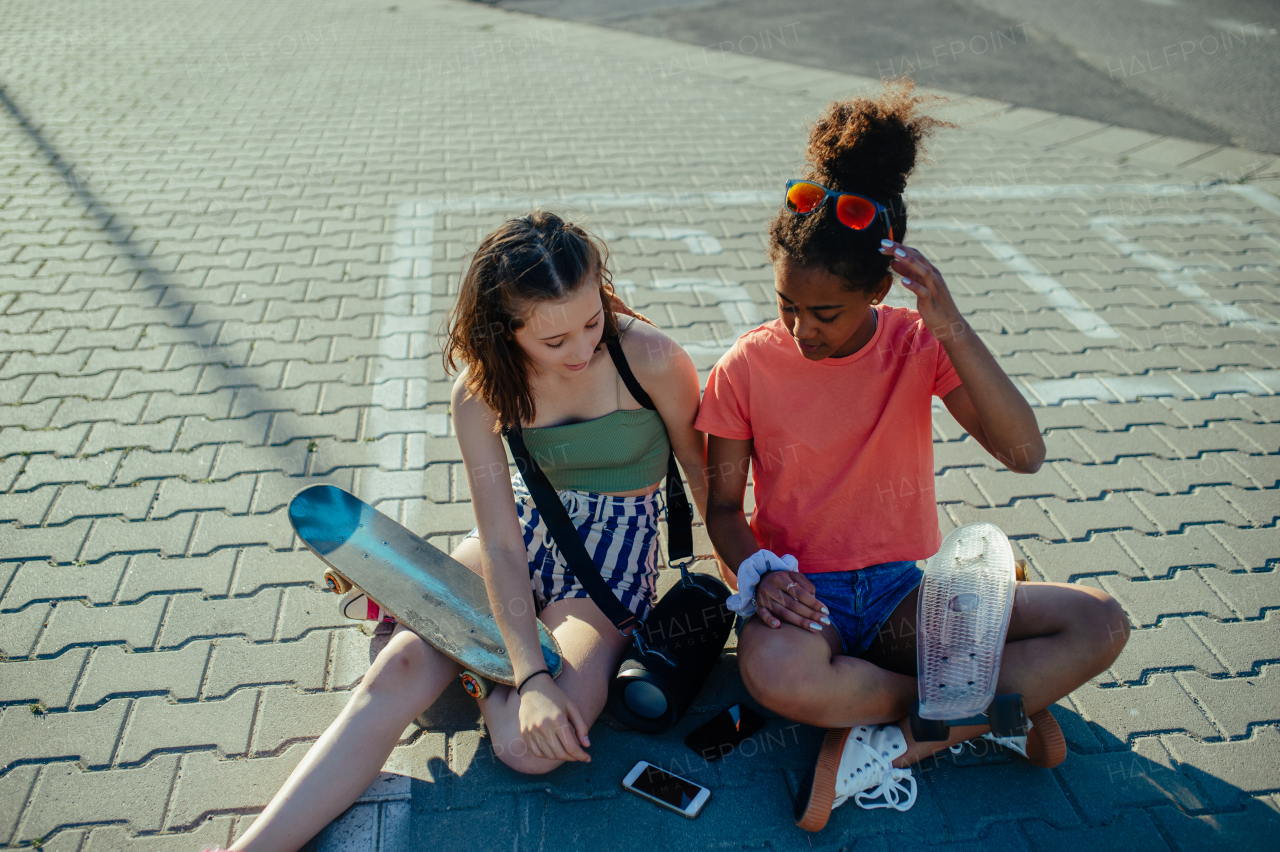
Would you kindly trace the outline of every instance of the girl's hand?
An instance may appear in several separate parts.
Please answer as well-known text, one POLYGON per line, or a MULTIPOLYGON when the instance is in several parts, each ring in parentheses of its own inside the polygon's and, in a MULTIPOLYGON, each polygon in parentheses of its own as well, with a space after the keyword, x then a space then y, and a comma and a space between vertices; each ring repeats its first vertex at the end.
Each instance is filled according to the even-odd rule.
POLYGON ((828 610, 814 595, 815 587, 800 571, 771 571, 760 580, 755 595, 757 609, 756 613, 769 627, 779 628, 781 619, 811 632, 820 632, 823 625, 829 625, 828 610))
POLYGON ((520 733, 534 756, 551 760, 590 762, 591 758, 584 749, 590 745, 587 733, 588 728, 578 708, 559 687, 550 675, 539 675, 528 682, 520 696, 519 719, 520 733))
POLYGON ((940 272, 916 250, 890 240, 881 240, 881 253, 893 256, 891 267, 901 275, 903 285, 917 296, 917 309, 926 327, 939 341, 944 342, 963 332, 967 326, 950 293, 940 272))

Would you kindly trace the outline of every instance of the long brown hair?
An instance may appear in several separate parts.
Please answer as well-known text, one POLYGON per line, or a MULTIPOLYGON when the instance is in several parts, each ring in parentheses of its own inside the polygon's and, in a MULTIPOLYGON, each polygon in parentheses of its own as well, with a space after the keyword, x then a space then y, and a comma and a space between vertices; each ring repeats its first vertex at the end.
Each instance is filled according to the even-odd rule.
POLYGON ((620 304, 613 295, 607 247, 600 238, 546 210, 536 210, 524 216, 506 221, 481 242, 461 283, 459 297, 449 314, 444 350, 446 370, 455 372, 460 362, 467 366, 466 386, 495 412, 498 431, 535 420, 536 407, 528 379, 529 358, 514 338, 536 302, 563 300, 583 286, 598 285, 604 312, 603 340, 618 333, 616 313, 620 304))

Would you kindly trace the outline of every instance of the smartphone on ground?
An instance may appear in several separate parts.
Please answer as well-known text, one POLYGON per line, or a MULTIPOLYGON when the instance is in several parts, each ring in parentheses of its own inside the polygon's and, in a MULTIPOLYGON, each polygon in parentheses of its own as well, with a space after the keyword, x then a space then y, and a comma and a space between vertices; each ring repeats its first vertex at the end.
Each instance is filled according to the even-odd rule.
POLYGON ((685 739, 685 744, 707 761, 714 761, 730 753, 744 740, 764 727, 767 720, 747 706, 735 704, 689 734, 685 739))
POLYGON ((668 772, 644 760, 637 763, 622 782, 624 788, 642 797, 691 819, 697 816, 709 798, 711 790, 668 772))

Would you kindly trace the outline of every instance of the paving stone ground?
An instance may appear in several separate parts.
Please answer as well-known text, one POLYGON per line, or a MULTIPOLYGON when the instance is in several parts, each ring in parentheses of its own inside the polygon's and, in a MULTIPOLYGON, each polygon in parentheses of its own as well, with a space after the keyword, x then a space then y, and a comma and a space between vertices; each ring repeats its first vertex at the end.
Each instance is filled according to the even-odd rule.
MULTIPOLYGON (((444 0, 170 3, 6 3, 0 65, 0 842, 66 852, 199 849, 228 842, 244 829, 342 705, 376 648, 322 590, 317 562, 294 542, 283 507, 300 486, 328 481, 353 490, 444 547, 473 526, 436 335, 471 248, 504 217, 549 201, 607 235, 622 292, 693 351, 703 374, 738 333, 773 314, 764 226, 800 157, 806 124, 828 98, 869 88, 871 81, 444 0)), ((1038 578, 1098 586, 1122 601, 1135 633, 1114 667, 1055 706, 1071 752, 1059 769, 1041 772, 1000 750, 971 750, 917 767, 921 798, 909 814, 841 808, 823 833, 808 837, 790 823, 788 799, 822 732, 776 719, 736 755, 706 765, 681 746, 683 734, 744 694, 731 647, 690 716, 667 737, 636 735, 605 714, 593 731, 595 762, 530 779, 496 762, 473 703, 454 687, 406 733, 378 783, 311 848, 357 850, 464 843, 516 849, 883 849, 904 843, 955 848, 1273 849, 1280 823, 1280 491, 1280 203, 1275 159, 972 99, 944 109, 965 126, 940 134, 912 188, 912 240, 939 265, 975 326, 1037 407, 1050 459, 1034 477, 1003 472, 942 410, 935 411, 936 489, 942 528, 982 518, 1002 526, 1038 578), (703 817, 690 823, 620 791, 620 777, 641 756, 674 768, 715 790, 703 817)), ((883 483, 882 500, 919 484, 883 483)))

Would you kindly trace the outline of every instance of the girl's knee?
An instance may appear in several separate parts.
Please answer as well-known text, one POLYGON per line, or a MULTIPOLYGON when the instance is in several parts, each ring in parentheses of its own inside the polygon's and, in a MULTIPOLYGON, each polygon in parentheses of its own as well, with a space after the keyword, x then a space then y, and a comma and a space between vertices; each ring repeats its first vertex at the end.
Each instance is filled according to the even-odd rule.
POLYGON ((1095 599, 1093 619, 1100 638, 1105 633, 1105 648, 1104 655, 1108 655, 1107 664, 1114 660, 1123 649, 1130 635, 1130 624, 1128 615, 1121 604, 1111 596, 1103 594, 1095 599))
POLYGON ((1102 668, 1108 666, 1119 654, 1127 642, 1130 632, 1129 617, 1120 603, 1110 595, 1098 589, 1082 586, 1083 595, 1077 602, 1078 607, 1075 620, 1075 629, 1082 642, 1096 657, 1102 668))
MULTIPOLYGON (((813 678, 803 665, 798 665, 796 659, 783 648, 767 641, 755 644, 748 651, 739 651, 739 664, 742 680, 752 698, 766 708, 774 712, 784 714, 809 692, 813 678)), ((767 631, 773 628, 761 627, 767 631)))
POLYGON ((425 676, 433 659, 439 655, 422 640, 413 634, 405 634, 410 638, 402 639, 398 636, 384 648, 362 680, 359 688, 373 696, 388 695, 402 697, 424 687, 428 680, 425 676))

